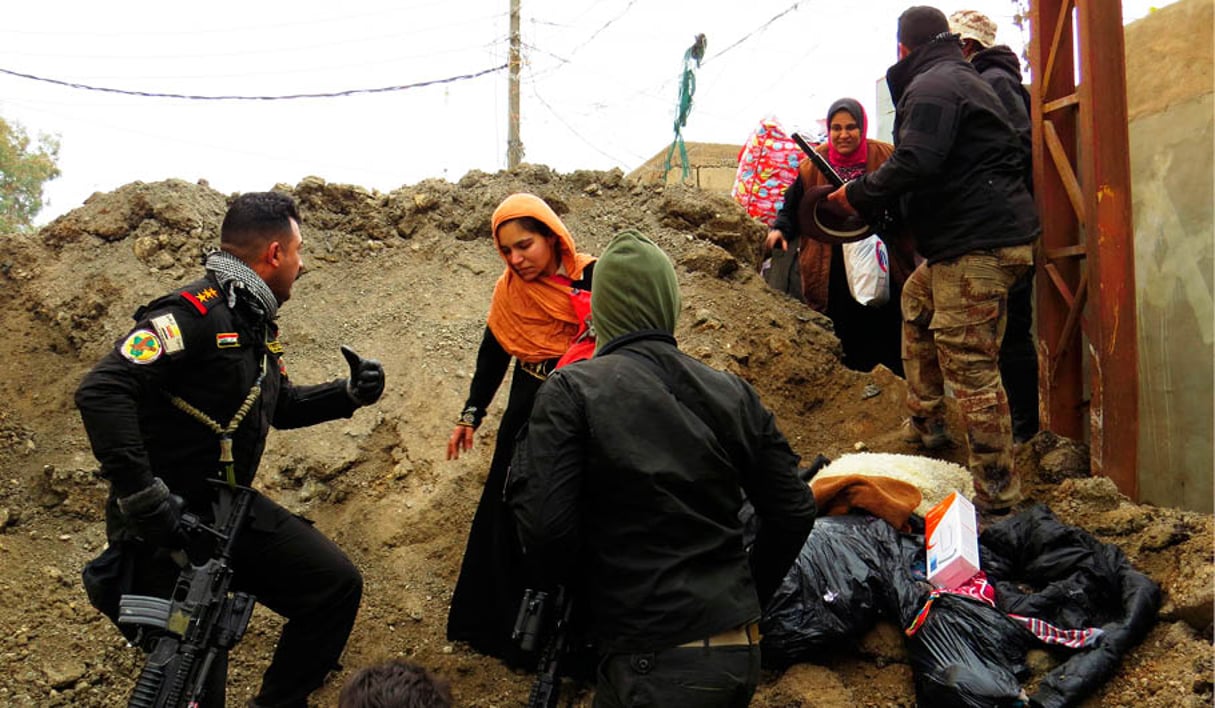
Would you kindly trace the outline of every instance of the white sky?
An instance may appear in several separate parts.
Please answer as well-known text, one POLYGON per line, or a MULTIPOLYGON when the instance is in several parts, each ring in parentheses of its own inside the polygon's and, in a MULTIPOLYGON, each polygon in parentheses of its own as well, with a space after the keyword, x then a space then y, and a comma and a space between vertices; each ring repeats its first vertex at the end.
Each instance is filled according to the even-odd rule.
MULTIPOLYGON (((683 54, 698 33, 707 34, 708 46, 684 140, 740 144, 765 115, 775 115, 790 129, 810 129, 837 97, 854 96, 874 115, 874 85, 895 58, 895 22, 910 0, 769 0, 684 2, 680 0, 522 0, 523 55, 521 130, 526 160, 560 170, 620 168, 629 172, 670 143, 683 54)), ((264 190, 311 175, 386 191, 433 176, 455 181, 472 168, 493 172, 506 167, 507 75, 505 70, 477 78, 410 90, 336 98, 281 101, 208 101, 130 96, 70 88, 0 73, 0 117, 61 139, 60 178, 48 184, 41 223, 78 206, 94 191, 109 191, 129 182, 203 178, 221 192, 264 190)), ((80 84, 153 93, 266 96, 399 86, 475 73, 506 63, 509 0, 367 0, 355 3, 256 0, 185 3, 141 0, 116 2, 42 0, 4 3, 0 40, 0 69, 80 84)), ((983 11, 1000 25, 998 40, 1020 52, 1025 39, 1012 24, 1014 0, 974 0, 939 6, 947 14, 962 7, 983 11)), ((1124 22, 1173 0, 1124 0, 1124 22)))

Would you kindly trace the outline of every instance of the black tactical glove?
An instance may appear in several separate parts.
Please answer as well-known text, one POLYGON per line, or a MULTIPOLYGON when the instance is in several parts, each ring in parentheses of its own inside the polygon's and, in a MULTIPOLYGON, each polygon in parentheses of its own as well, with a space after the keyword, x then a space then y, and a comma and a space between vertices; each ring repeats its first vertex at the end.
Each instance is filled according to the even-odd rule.
POLYGON ((385 381, 383 368, 379 361, 372 359, 364 359, 357 354, 347 345, 342 345, 340 349, 350 368, 351 373, 347 383, 346 390, 351 399, 363 407, 375 403, 382 394, 385 386, 385 381))
POLYGON ((175 547, 183 541, 180 529, 181 515, 185 503, 181 497, 171 493, 160 478, 153 478, 152 484, 139 491, 118 499, 118 505, 123 514, 128 518, 137 535, 147 542, 161 547, 175 547))

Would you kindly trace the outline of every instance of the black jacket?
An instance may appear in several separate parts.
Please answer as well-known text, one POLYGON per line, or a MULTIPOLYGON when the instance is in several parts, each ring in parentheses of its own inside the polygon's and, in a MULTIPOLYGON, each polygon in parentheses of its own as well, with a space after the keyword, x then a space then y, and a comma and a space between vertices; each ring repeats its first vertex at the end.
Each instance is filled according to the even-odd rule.
POLYGON ((600 649, 613 652, 654 651, 713 635, 759 618, 761 601, 769 597, 791 565, 813 525, 815 506, 807 485, 795 476, 798 459, 751 387, 739 377, 713 369, 680 352, 669 334, 638 333, 617 338, 591 359, 555 371, 538 392, 526 434, 518 442, 506 491, 532 568, 541 568, 541 585, 570 581, 600 649), (744 490, 763 523, 748 558, 739 515, 744 490))
POLYGON ((143 307, 135 314, 136 326, 85 376, 76 393, 76 401, 102 474, 113 485, 107 517, 111 538, 124 526, 113 500, 146 487, 155 475, 193 508, 210 497, 205 480, 218 478, 220 445, 218 434, 171 403, 170 395, 175 395, 222 426, 227 426, 260 377, 261 392, 233 434, 234 469, 237 483, 248 485, 256 472, 270 427, 294 428, 352 415, 357 406, 345 391, 345 379, 314 386, 295 386, 289 382, 276 327, 239 299, 231 310, 217 282, 207 276, 143 307), (157 334, 160 354, 148 355, 147 363, 137 363, 122 353, 133 335, 157 334), (176 352, 166 336, 166 316, 171 316, 184 346, 176 352))
POLYGON ((1032 139, 1030 97, 1023 83, 1019 59, 1007 45, 999 45, 978 52, 971 57, 971 62, 982 78, 994 91, 1005 109, 1011 125, 1017 133, 1023 153, 1025 175, 1027 184, 1032 184, 1032 139))
POLYGON ((897 198, 906 224, 912 230, 918 252, 931 263, 953 258, 973 251, 1031 243, 1040 231, 1033 201, 1024 182, 1022 148, 997 95, 963 57, 955 40, 932 42, 917 49, 889 69, 886 77, 896 106, 894 154, 880 168, 849 183, 846 196, 860 212, 897 198))

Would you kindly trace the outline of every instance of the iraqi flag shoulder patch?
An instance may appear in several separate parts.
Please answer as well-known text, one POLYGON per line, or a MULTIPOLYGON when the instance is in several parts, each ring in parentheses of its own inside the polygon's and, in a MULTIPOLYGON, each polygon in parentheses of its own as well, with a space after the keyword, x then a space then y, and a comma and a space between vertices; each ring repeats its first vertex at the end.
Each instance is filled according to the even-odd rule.
POLYGON ((216 334, 216 344, 217 348, 236 348, 240 346, 239 338, 239 334, 235 332, 222 332, 216 334))
POLYGON ((155 333, 147 329, 139 329, 130 333, 127 337, 119 346, 119 351, 122 356, 133 363, 141 365, 149 364, 157 360, 164 352, 164 347, 155 333))

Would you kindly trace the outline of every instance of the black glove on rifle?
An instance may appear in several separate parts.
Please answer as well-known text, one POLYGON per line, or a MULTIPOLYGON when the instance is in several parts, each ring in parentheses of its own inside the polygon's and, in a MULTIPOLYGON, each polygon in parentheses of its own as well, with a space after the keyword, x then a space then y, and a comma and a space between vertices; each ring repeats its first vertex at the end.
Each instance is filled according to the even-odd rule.
POLYGON ((385 382, 383 367, 378 360, 362 358, 347 345, 342 345, 340 349, 350 368, 351 373, 346 386, 348 395, 359 405, 364 406, 375 403, 383 393, 385 382))
POLYGON ((137 535, 147 542, 161 547, 173 547, 179 544, 181 540, 180 527, 181 513, 185 503, 181 497, 171 493, 160 478, 154 477, 150 485, 139 491, 118 499, 118 505, 123 514, 128 518, 137 535))

